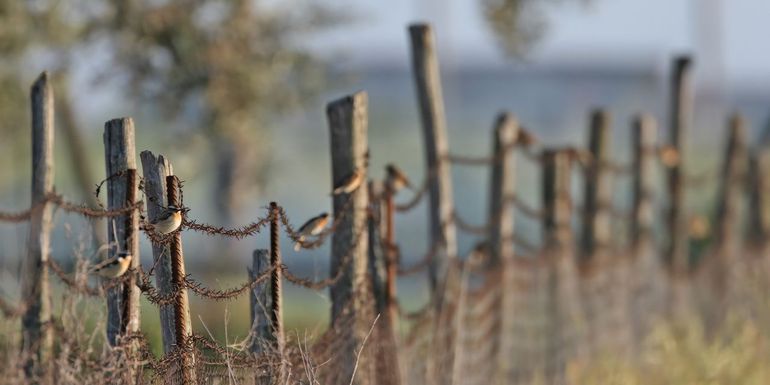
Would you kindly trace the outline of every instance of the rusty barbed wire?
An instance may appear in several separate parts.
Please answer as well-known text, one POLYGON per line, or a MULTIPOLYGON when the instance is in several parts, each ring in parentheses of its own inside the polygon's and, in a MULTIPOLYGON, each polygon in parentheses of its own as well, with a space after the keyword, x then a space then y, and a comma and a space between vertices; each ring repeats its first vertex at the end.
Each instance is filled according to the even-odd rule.
POLYGON ((139 201, 130 206, 122 208, 110 210, 102 209, 93 209, 84 204, 69 202, 61 195, 54 192, 51 192, 45 195, 44 199, 27 209, 19 212, 0 212, 0 221, 5 222, 23 222, 29 220, 33 212, 50 203, 67 212, 76 213, 89 218, 108 217, 113 217, 127 214, 134 210, 141 210, 143 202, 139 201))
POLYGON ((209 235, 220 235, 240 239, 254 235, 258 233, 269 223, 270 217, 267 216, 256 221, 236 228, 228 228, 219 226, 215 226, 203 223, 199 223, 198 221, 189 219, 185 217, 183 221, 182 228, 209 235))
POLYGON ((457 211, 454 211, 451 216, 451 221, 455 223, 458 229, 465 232, 476 235, 487 235, 491 228, 491 223, 488 222, 484 224, 480 225, 475 225, 468 222, 463 219, 458 215, 457 211))
POLYGON ((70 277, 56 261, 52 259, 48 259, 46 263, 59 279, 64 284, 77 293, 88 296, 95 297, 104 297, 109 289, 111 289, 120 285, 127 281, 131 273, 131 269, 118 278, 110 280, 98 288, 94 288, 88 285, 87 279, 83 282, 79 282, 74 278, 70 277))
POLYGON ((189 289, 198 296, 216 300, 226 300, 235 298, 254 289, 258 285, 267 280, 276 268, 285 269, 285 267, 283 266, 278 267, 272 266, 253 279, 247 281, 242 284, 232 288, 223 290, 207 288, 202 283, 195 280, 188 273, 184 279, 184 287, 189 289))
POLYGON ((513 204, 517 211, 522 214, 533 219, 542 219, 546 213, 541 209, 535 208, 522 200, 518 195, 514 194, 509 194, 504 197, 504 202, 507 203, 513 204))
MULTIPOLYGON (((431 261, 435 255, 439 248, 439 243, 435 242, 429 249, 417 262, 410 266, 406 267, 401 266, 399 262, 398 272, 397 272, 399 276, 407 276, 415 274, 424 270, 429 266, 431 261)), ((401 255, 400 248, 395 248, 397 261, 401 262, 401 255)))

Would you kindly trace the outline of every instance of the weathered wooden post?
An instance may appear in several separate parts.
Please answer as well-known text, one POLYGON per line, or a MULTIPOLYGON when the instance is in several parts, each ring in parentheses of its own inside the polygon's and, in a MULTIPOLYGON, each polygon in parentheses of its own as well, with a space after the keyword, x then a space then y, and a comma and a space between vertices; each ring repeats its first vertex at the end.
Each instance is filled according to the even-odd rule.
MULTIPOLYGON (((333 208, 335 221, 337 225, 332 237, 331 255, 331 273, 333 277, 343 268, 342 276, 331 288, 332 310, 331 319, 339 323, 339 333, 345 347, 338 355, 341 365, 332 383, 353 381, 357 384, 369 383, 369 359, 366 354, 362 354, 356 372, 357 350, 363 349, 363 342, 373 321, 369 290, 367 254, 368 249, 367 218, 368 192, 366 183, 361 183, 358 187, 349 193, 342 193, 333 196, 333 208)), ((367 93, 360 92, 332 102, 326 107, 331 136, 332 182, 333 188, 341 184, 355 172, 359 173, 362 180, 366 181, 368 148, 367 137, 368 122, 367 111, 367 93)))
POLYGON ((689 271, 688 222, 685 199, 687 137, 692 127, 694 102, 692 79, 692 60, 686 56, 675 58, 671 82, 670 137, 670 144, 678 151, 678 163, 668 169, 668 184, 669 204, 667 216, 667 224, 670 238, 666 257, 673 272, 679 276, 689 271))
POLYGON ((586 171, 584 203, 582 243, 582 254, 584 259, 589 259, 596 254, 606 250, 611 238, 611 218, 609 210, 612 202, 612 182, 608 167, 611 161, 610 156, 611 141, 610 136, 610 116, 608 112, 602 109, 596 109, 591 114, 589 133, 589 149, 592 156, 586 171))
POLYGON ((285 338, 283 324, 282 287, 282 258, 280 248, 280 215, 279 208, 276 202, 271 202, 270 205, 271 218, 270 223, 270 265, 275 268, 271 274, 270 286, 271 306, 270 310, 271 324, 271 331, 274 336, 275 345, 273 346, 281 360, 279 364, 279 382, 285 382, 286 376, 284 362, 285 338))
POLYGON ((496 330, 499 340, 493 347, 492 355, 497 376, 502 379, 510 379, 513 374, 513 364, 511 356, 515 344, 513 332, 515 307, 514 298, 515 293, 514 260, 514 246, 513 241, 515 208, 511 200, 515 193, 515 160, 513 148, 518 139, 519 127, 515 117, 507 113, 501 113, 497 118, 493 131, 493 146, 492 151, 495 161, 491 166, 490 184, 490 194, 488 220, 491 225, 489 239, 490 267, 501 269, 501 280, 502 288, 495 307, 498 319, 496 330))
MULTIPOLYGON (((128 117, 106 121, 103 136, 105 151, 107 182, 107 207, 111 210, 117 210, 134 204, 137 195, 138 185, 136 175, 136 157, 133 121, 128 117)), ((110 345, 115 346, 119 344, 120 337, 139 330, 139 291, 134 277, 124 284, 110 289, 107 296, 107 338, 110 345)), ((131 263, 132 267, 138 267, 140 259, 138 245, 138 216, 132 213, 109 218, 107 222, 109 248, 107 256, 111 258, 122 252, 132 256, 131 263)))
MULTIPOLYGON (((186 384, 192 384, 196 382, 194 367, 195 358, 189 352, 189 348, 192 341, 188 338, 192 333, 191 323, 187 293, 185 282, 185 272, 181 236, 181 232, 171 233, 172 239, 169 246, 153 245, 153 253, 157 286, 161 294, 168 295, 175 294, 175 299, 173 304, 161 306, 160 311, 162 340, 165 354, 177 348, 185 349, 180 365, 181 380, 186 384), (160 257, 164 260, 157 261, 160 257)), ((145 181, 145 194, 148 200, 147 204, 148 218, 150 222, 154 221, 167 206, 180 206, 179 195, 179 184, 170 162, 160 155, 156 158, 150 151, 143 151, 140 155, 142 162, 145 181)))
POLYGON ((491 264, 495 266, 499 264, 502 259, 509 259, 513 257, 513 245, 514 217, 515 209, 510 200, 514 193, 514 173, 515 169, 513 164, 514 156, 513 148, 518 136, 518 123, 514 117, 506 113, 501 113, 495 122, 492 153, 496 159, 491 166, 490 185, 490 194, 488 219, 491 226, 489 237, 491 264))
MULTIPOLYGON (((142 151, 140 155, 143 170, 144 182, 144 190, 147 201, 147 220, 151 222, 155 221, 164 209, 168 207, 166 177, 174 174, 172 164, 162 155, 155 156, 151 151, 142 151)), ((153 266, 156 266, 155 270, 156 282, 159 292, 164 295, 168 295, 174 291, 171 275, 170 246, 153 244, 153 266)), ((176 343, 174 328, 174 309, 172 304, 161 305, 159 310, 161 331, 164 353, 170 352, 176 343)))
POLYGON ((632 145, 633 151, 633 163, 632 167, 633 181, 632 218, 630 238, 634 247, 638 247, 643 243, 651 242, 653 230, 655 209, 653 203, 656 156, 657 126, 653 116, 646 114, 642 114, 635 117, 633 121, 632 145))
MULTIPOLYGON (((194 359, 192 352, 192 332, 188 298, 185 282, 186 277, 181 235, 181 231, 176 231, 172 236, 172 240, 169 247, 171 263, 171 280, 177 296, 174 301, 174 330, 176 347, 184 349, 181 358, 180 366, 182 373, 182 379, 185 384, 196 384, 195 374, 194 359)), ((167 199, 170 206, 181 207, 179 179, 174 175, 166 175, 167 199)))
POLYGON ((431 27, 426 24, 416 24, 409 27, 411 40, 413 69, 422 122, 423 134, 426 151, 426 176, 429 180, 429 221, 430 245, 436 249, 429 266, 429 276, 434 293, 441 288, 440 284, 446 274, 448 260, 456 258, 456 232, 452 217, 454 209, 453 204, 451 175, 447 159, 448 143, 438 61, 435 46, 435 40, 431 27))
POLYGON ((722 179, 717 210, 717 242, 725 258, 735 258, 739 244, 740 237, 737 231, 742 222, 739 217, 741 213, 741 202, 745 185, 743 182, 747 172, 747 162, 748 158, 746 146, 746 134, 745 121, 741 115, 735 114, 729 119, 726 150, 722 171, 722 179))
MULTIPOLYGON (((267 280, 253 288, 250 294, 251 336, 249 350, 255 355, 276 353, 278 342, 274 333, 270 314, 272 306, 271 284, 267 280)), ((248 271, 250 280, 255 280, 259 276, 268 271, 271 267, 269 250, 265 249, 256 249, 253 254, 252 268, 248 271)), ((269 370, 260 369, 255 375, 255 383, 258 385, 268 385, 273 383, 269 370)))
POLYGON ((374 301, 375 312, 384 316, 389 316, 389 309, 387 265, 387 261, 389 250, 388 238, 383 238, 382 231, 384 227, 387 236, 387 225, 383 217, 387 217, 386 208, 387 204, 383 205, 383 201, 387 200, 386 193, 384 183, 377 181, 369 181, 368 187, 370 212, 368 218, 369 275, 371 282, 374 301))
POLYGON ((763 256, 767 256, 770 236, 770 147, 762 146, 753 150, 750 159, 750 206, 752 208, 749 212, 749 236, 752 246, 763 256))
POLYGON ((27 243, 28 257, 24 261, 22 297, 28 305, 22 317, 22 350, 26 357, 24 369, 27 377, 47 378, 53 343, 52 329, 49 324, 51 308, 47 266, 50 250, 50 235, 52 214, 51 207, 47 202, 47 195, 53 192, 54 170, 54 118, 53 91, 49 83, 48 73, 43 72, 31 87, 32 157, 32 185, 31 200, 32 214, 30 218, 29 235, 27 243))
POLYGON ((571 171, 571 162, 570 155, 565 151, 557 149, 544 149, 543 154, 543 206, 544 210, 543 231, 544 249, 552 251, 564 251, 569 250, 572 239, 571 221, 572 211, 572 205, 570 193, 571 171))
POLYGON ((540 257, 546 259, 547 279, 546 313, 547 319, 545 349, 545 373, 550 383, 558 383, 563 376, 567 361, 571 358, 577 348, 575 339, 580 322, 578 318, 578 302, 576 298, 577 289, 575 263, 571 257, 573 237, 571 227, 572 206, 571 199, 571 157, 568 151, 557 149, 544 149, 543 154, 543 201, 544 213, 543 224, 544 254, 540 257))

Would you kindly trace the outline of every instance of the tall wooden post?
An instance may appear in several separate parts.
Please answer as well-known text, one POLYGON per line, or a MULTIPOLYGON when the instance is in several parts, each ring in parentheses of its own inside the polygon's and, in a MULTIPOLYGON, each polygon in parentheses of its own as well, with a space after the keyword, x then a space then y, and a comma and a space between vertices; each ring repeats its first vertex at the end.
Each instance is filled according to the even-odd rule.
POLYGON ((546 309, 547 317, 545 349, 545 373, 549 383, 561 383, 566 365, 576 347, 574 338, 579 324, 578 314, 577 287, 574 261, 570 256, 572 245, 571 216, 572 212, 570 191, 571 171, 571 161, 569 152, 556 149, 544 149, 543 154, 543 199, 544 215, 543 223, 544 255, 540 258, 546 258, 547 279, 546 309))
MULTIPOLYGON (((143 170, 144 182, 144 190, 147 201, 147 220, 151 222, 155 221, 164 209, 168 205, 166 179, 169 175, 174 175, 173 168, 169 160, 162 155, 155 156, 151 151, 143 151, 140 155, 143 170)), ((159 292, 164 295, 168 295, 174 291, 171 275, 170 247, 166 246, 153 244, 153 266, 156 266, 155 270, 156 282, 159 292)), ((176 344, 174 321, 174 309, 173 304, 159 306, 160 326, 164 353, 171 352, 176 344)))
POLYGON ((749 212, 749 236, 753 247, 760 251, 761 255, 766 256, 770 237, 770 147, 762 146, 752 152, 750 160, 750 207, 752 208, 749 212))
MULTIPOLYGON (((339 325, 341 335, 345 348, 339 352, 339 362, 343 363, 337 372, 337 381, 350 381, 355 371, 356 351, 363 348, 363 342, 373 321, 369 288, 367 280, 368 265, 367 256, 368 246, 367 223, 368 187, 366 183, 361 183, 357 189, 348 194, 344 193, 333 196, 333 206, 334 216, 337 226, 332 238, 331 274, 335 275, 343 268, 341 279, 331 287, 332 310, 331 319, 343 323, 339 325), (345 322, 351 322, 347 326, 343 326, 345 322)), ((332 102, 327 107, 327 113, 331 135, 332 185, 337 186, 354 172, 359 172, 366 181, 368 148, 367 137, 368 120, 367 113, 367 93, 360 92, 332 102)), ((362 354, 354 383, 359 384, 368 383, 369 361, 366 354, 362 354)))
MULTIPOLYGON (((106 121, 103 136, 105 151, 107 182, 107 207, 112 210, 120 209, 132 204, 138 194, 138 178, 136 178, 136 158, 133 121, 128 117, 106 121)), ((116 346, 122 336, 139 330, 139 293, 134 277, 124 285, 114 287, 108 291, 107 302, 107 340, 112 346, 116 346)), ((116 257, 120 252, 132 256, 131 265, 135 268, 139 266, 138 229, 138 217, 134 214, 128 214, 110 218, 107 222, 107 230, 109 245, 108 258, 116 257)))
POLYGON ((585 180, 585 187, 582 244, 582 253, 585 259, 606 249, 609 244, 611 237, 610 208, 612 196, 611 176, 607 169, 610 162, 610 118, 609 113, 601 109, 592 111, 589 132, 589 149, 593 158, 588 167, 585 180))
MULTIPOLYGON (((174 309, 174 331, 176 346, 186 349, 181 356, 182 379, 184 384, 196 384, 194 358, 189 349, 192 343, 190 339, 192 332, 187 289, 185 289, 185 266, 182 246, 181 231, 172 234, 172 240, 169 247, 171 263, 171 280, 176 292, 176 297, 173 305, 174 309)), ((170 206, 181 207, 179 179, 174 175, 166 175, 167 199, 170 206)))
POLYGON ((667 223, 670 237, 667 253, 667 258, 673 272, 679 274, 686 273, 689 269, 688 227, 685 196, 687 137, 692 127, 694 102, 692 79, 692 60, 685 56, 676 58, 671 79, 670 138, 671 145, 678 151, 678 163, 668 170, 668 182, 669 206, 667 216, 667 223))
POLYGON ((720 186, 719 200, 717 211, 717 242, 727 258, 734 257, 739 240, 738 230, 742 221, 740 220, 741 202, 745 185, 743 181, 747 171, 747 158, 745 121, 738 113, 729 118, 728 126, 727 143, 725 150, 725 157, 722 170, 722 182, 720 186))
POLYGON ((571 169, 571 160, 567 152, 556 149, 544 149, 543 154, 543 205, 544 209, 543 228, 544 249, 555 251, 565 251, 571 246, 572 236, 571 224, 572 208, 570 193, 571 169))
POLYGON ((519 128, 517 120, 509 113, 501 113, 496 120, 493 132, 493 152, 495 160, 491 167, 490 184, 490 196, 488 217, 491 224, 489 240, 491 262, 489 266, 502 271, 502 288, 495 307, 498 319, 496 329, 499 341, 493 345, 492 357, 494 357, 496 373, 500 378, 511 378, 513 368, 511 354, 514 350, 516 342, 513 335, 515 306, 514 298, 516 287, 513 267, 514 253, 513 241, 515 208, 510 200, 514 195, 515 171, 513 147, 518 138, 519 128))
POLYGON ((447 159, 448 143, 438 61, 435 46, 435 39, 430 26, 425 24, 416 24, 409 27, 411 40, 413 69, 422 122, 423 134, 426 151, 426 175, 429 179, 429 229, 431 246, 436 248, 429 266, 429 277, 434 293, 446 274, 448 260, 456 257, 456 231, 452 219, 453 208, 451 175, 447 159))
MULTIPOLYGON (((264 282, 254 287, 250 293, 251 337, 249 349, 254 355, 268 354, 273 353, 274 348, 277 344, 271 323, 270 311, 272 308, 272 303, 270 286, 270 282, 266 280, 264 282)), ((250 280, 254 280, 259 276, 263 274, 271 268, 269 250, 265 249, 256 249, 253 254, 252 268, 248 270, 250 280)), ((268 385, 272 383, 269 370, 259 369, 255 376, 255 383, 258 385, 268 385)))
POLYGON ((655 168, 657 163, 655 154, 657 138, 657 124, 651 115, 643 114, 635 117, 633 121, 632 145, 633 151, 633 193, 631 233, 630 238, 634 247, 651 241, 653 231, 655 210, 653 202, 655 168))
POLYGON ((24 367, 27 377, 46 377, 53 344, 52 330, 49 324, 51 308, 47 265, 50 253, 51 207, 46 201, 49 193, 53 192, 54 170, 54 118, 53 91, 49 83, 48 73, 42 73, 31 87, 32 155, 32 181, 31 204, 34 209, 30 218, 29 233, 27 247, 29 255, 23 263, 23 278, 22 297, 28 305, 22 317, 22 349, 24 354, 28 356, 24 367))
POLYGON ((270 262, 271 266, 276 267, 271 274, 270 286, 271 306, 269 313, 271 322, 271 329, 276 344, 274 346, 276 352, 281 359, 279 366, 279 382, 285 382, 286 376, 284 362, 285 338, 283 324, 282 289, 282 257, 280 249, 280 217, 279 208, 276 202, 270 202, 271 217, 270 226, 270 262))
POLYGON ((498 265, 502 259, 511 259, 513 255, 514 207, 508 199, 514 195, 514 169, 513 161, 514 157, 513 146, 516 142, 519 128, 518 123, 514 117, 506 113, 502 113, 498 117, 494 128, 492 153, 495 157, 495 162, 491 165, 489 210, 488 216, 491 227, 489 238, 492 265, 498 265))

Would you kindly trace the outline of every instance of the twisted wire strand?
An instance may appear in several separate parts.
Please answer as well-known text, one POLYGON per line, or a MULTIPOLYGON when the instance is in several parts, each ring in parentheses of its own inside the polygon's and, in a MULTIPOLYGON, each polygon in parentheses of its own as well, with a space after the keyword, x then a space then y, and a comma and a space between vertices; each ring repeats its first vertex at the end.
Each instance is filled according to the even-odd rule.
MULTIPOLYGON (((403 266, 399 266, 398 271, 398 276, 407 276, 415 274, 424 270, 429 266, 431 261, 435 255, 439 247, 438 242, 435 242, 429 249, 417 262, 410 266, 405 267, 403 266)), ((401 256, 400 249, 397 248, 397 260, 401 261, 401 256)))
MULTIPOLYGON (((272 273, 277 267, 271 267, 262 273, 254 278, 243 283, 235 287, 223 290, 219 289, 212 289, 205 286, 202 283, 195 280, 188 274, 184 279, 184 287, 189 289, 194 293, 199 296, 215 300, 226 300, 235 298, 254 289, 256 287, 268 279, 272 273)), ((285 266, 280 266, 279 268, 283 270, 285 266)))
POLYGON ((471 234, 480 235, 486 235, 490 231, 491 227, 491 223, 487 223, 480 225, 475 225, 468 222, 461 218, 455 210, 451 215, 452 220, 457 226, 457 228, 463 231, 471 234))
POLYGON ((129 206, 117 209, 110 210, 100 209, 92 209, 83 204, 74 203, 66 200, 63 196, 54 192, 51 192, 45 195, 44 199, 25 210, 17 212, 0 212, 0 221, 5 222, 17 223, 26 221, 30 219, 33 212, 40 209, 45 205, 49 203, 56 205, 58 208, 67 212, 76 213, 89 218, 110 217, 125 215, 135 210, 141 210, 143 202, 139 201, 129 206))
POLYGON ((201 223, 195 220, 184 218, 182 226, 187 229, 208 235, 218 235, 240 239, 260 233, 263 228, 269 224, 270 218, 269 215, 263 218, 259 218, 257 221, 235 228, 229 228, 201 223))
POLYGON ((529 204, 521 199, 517 194, 511 194, 504 197, 504 202, 507 203, 513 204, 517 211, 522 214, 533 219, 540 219, 544 218, 545 214, 543 210, 534 207, 529 204))

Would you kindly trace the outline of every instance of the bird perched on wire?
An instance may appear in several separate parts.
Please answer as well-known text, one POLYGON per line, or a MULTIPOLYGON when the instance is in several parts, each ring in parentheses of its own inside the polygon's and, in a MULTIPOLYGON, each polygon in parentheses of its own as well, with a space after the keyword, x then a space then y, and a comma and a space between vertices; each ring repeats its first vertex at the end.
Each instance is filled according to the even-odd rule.
POLYGON ((386 181, 386 185, 388 189, 391 193, 395 193, 404 188, 405 187, 413 190, 411 183, 405 173, 395 165, 391 163, 391 164, 386 165, 386 170, 387 176, 386 181))
POLYGON ((132 256, 129 252, 120 252, 115 256, 104 261, 103 261, 92 268, 91 272, 106 278, 111 279, 117 278, 123 275, 129 268, 131 264, 132 256))
POLYGON ((168 234, 178 229, 182 222, 182 214, 185 210, 184 208, 180 208, 172 205, 164 208, 154 221, 150 222, 152 229, 157 233, 164 234, 162 235, 168 234))
POLYGON ((332 195, 349 194, 358 189, 362 183, 364 179, 364 174, 361 170, 357 168, 350 174, 344 178, 342 180, 338 185, 336 185, 332 192, 332 195))
POLYGON ((302 247, 302 244, 306 238, 310 236, 314 236, 320 234, 329 222, 329 213, 324 213, 312 218, 307 221, 297 230, 298 238, 295 243, 294 248, 295 251, 299 251, 302 247))

